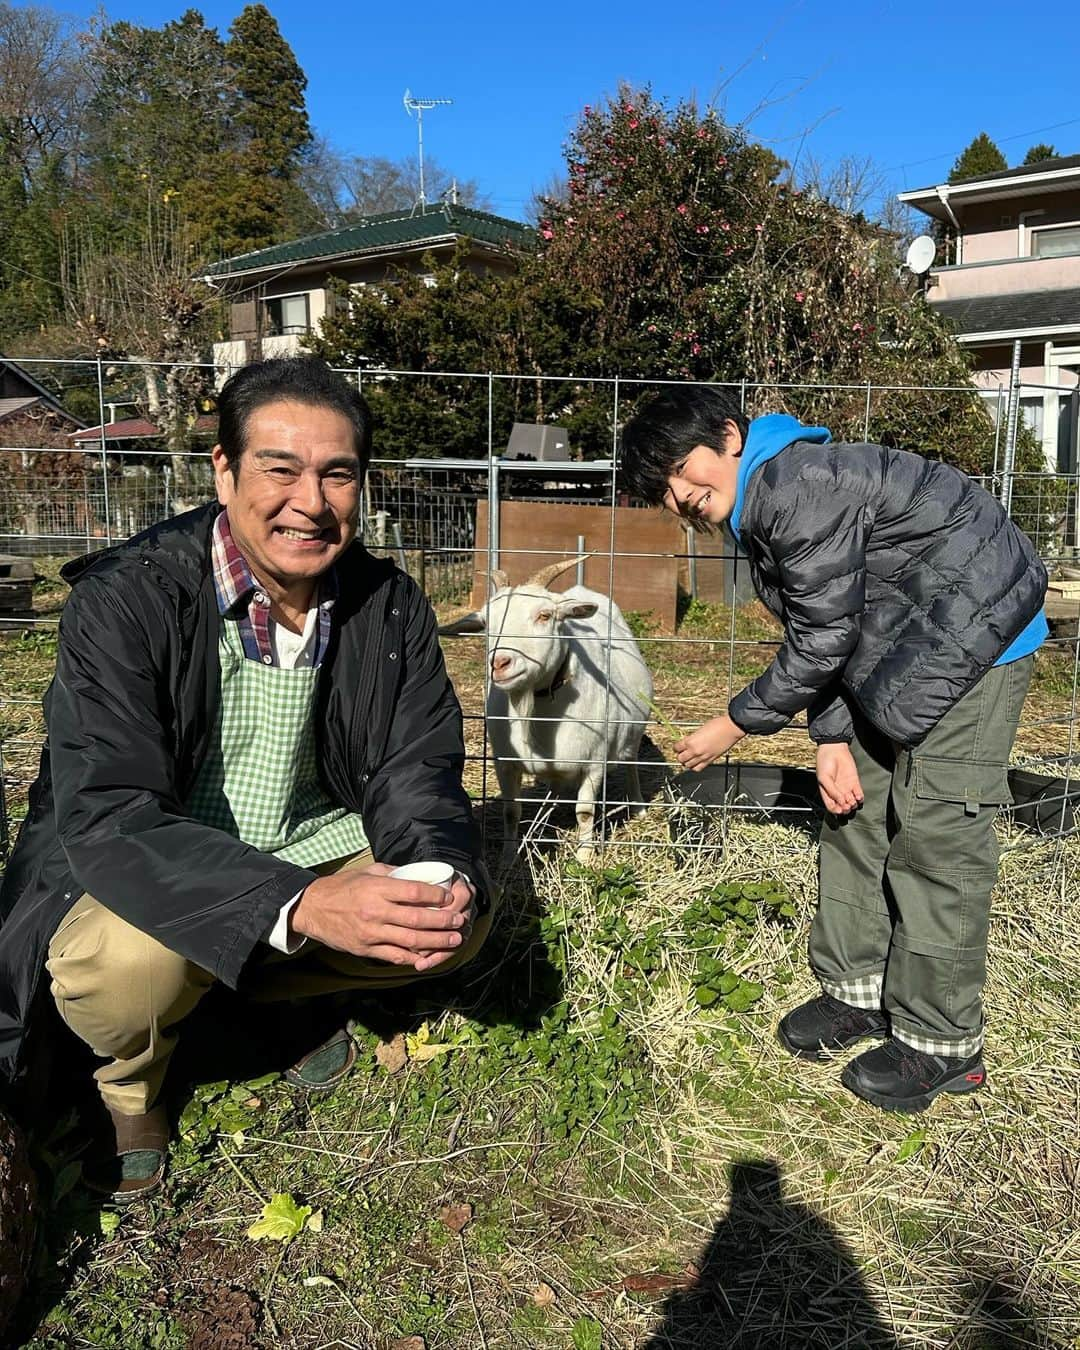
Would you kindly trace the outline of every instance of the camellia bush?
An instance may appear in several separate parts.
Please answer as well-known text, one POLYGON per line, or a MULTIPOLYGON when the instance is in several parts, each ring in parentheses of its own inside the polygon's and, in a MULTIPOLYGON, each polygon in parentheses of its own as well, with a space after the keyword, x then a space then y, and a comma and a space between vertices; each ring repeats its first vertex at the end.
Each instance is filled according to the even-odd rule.
MULTIPOLYGON (((534 248, 509 277, 478 276, 459 260, 431 268, 431 282, 407 275, 378 293, 354 294, 326 320, 313 348, 331 361, 388 369, 493 371, 517 377, 497 385, 492 398, 496 445, 515 419, 559 423, 586 457, 610 455, 615 411, 611 387, 592 383, 593 378, 745 382, 749 411, 785 410, 830 428, 839 439, 869 438, 948 460, 973 473, 993 466, 994 424, 971 383, 969 360, 940 319, 898 274, 898 239, 882 227, 797 186, 783 161, 690 100, 669 108, 647 91, 624 90, 601 105, 585 108, 566 146, 565 188, 541 201, 534 248), (567 375, 567 380, 545 384, 540 375, 567 375)), ((384 454, 461 453, 487 437, 487 387, 431 382, 390 379, 370 386, 384 454), (448 448, 445 429, 457 418, 461 433, 448 448)), ((630 383, 620 395, 620 421, 645 390, 630 383)))

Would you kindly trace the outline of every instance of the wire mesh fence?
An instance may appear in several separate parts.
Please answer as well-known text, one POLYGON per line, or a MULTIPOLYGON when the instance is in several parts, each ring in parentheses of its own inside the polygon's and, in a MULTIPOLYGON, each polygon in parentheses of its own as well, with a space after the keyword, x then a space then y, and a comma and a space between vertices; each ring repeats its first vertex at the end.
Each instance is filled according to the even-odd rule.
MULTIPOLYGON (((737 811, 792 825, 812 825, 818 810, 805 722, 771 738, 751 738, 710 775, 709 791, 680 771, 672 749, 680 735, 725 709, 731 697, 769 662, 781 637, 779 625, 752 596, 746 565, 729 538, 706 539, 624 498, 617 480, 617 430, 628 405, 655 382, 542 378, 530 381, 552 419, 585 394, 601 412, 608 448, 600 459, 512 459, 505 453, 515 421, 526 416, 518 376, 348 371, 347 375, 385 400, 408 380, 433 412, 414 440, 394 442, 395 458, 377 452, 364 485, 360 523, 363 541, 376 553, 391 556, 422 585, 444 627, 484 609, 494 593, 493 571, 515 586, 557 562, 576 559, 555 587, 582 585, 615 604, 569 626, 598 693, 584 710, 549 699, 566 648, 537 664, 551 680, 510 699, 492 681, 494 650, 536 638, 532 627, 503 613, 497 625, 443 640, 447 663, 464 710, 467 742, 466 782, 493 844, 504 834, 496 759, 557 766, 541 778, 501 774, 522 813, 520 839, 531 846, 587 836, 590 809, 606 849, 722 848, 727 819, 737 811), (630 650, 641 654, 641 689, 613 683, 612 670, 630 650), (664 820, 661 830, 639 828, 637 814, 664 820)), ((50 677, 65 586, 55 576, 59 562, 116 542, 215 494, 208 439, 179 455, 159 434, 121 440, 105 415, 107 372, 91 362, 83 373, 97 383, 102 426, 64 446, 23 443, 0 449, 0 554, 31 557, 38 572, 33 609, 0 614, 0 855, 6 854, 36 769, 44 732, 40 701, 50 677)), ((977 480, 1004 503, 1063 582, 1052 638, 1040 652, 1016 747, 1015 816, 1030 838, 1067 834, 1074 828, 1080 581, 1072 601, 1070 587, 1078 552, 1077 474, 1005 471, 998 418, 989 470, 977 480)), ((985 390, 834 386, 836 396, 858 402, 868 440, 883 409, 894 417, 908 399, 985 402, 985 390)), ((778 392, 793 413, 812 391, 789 388, 778 392)), ((760 391, 739 385, 744 406, 760 391)))

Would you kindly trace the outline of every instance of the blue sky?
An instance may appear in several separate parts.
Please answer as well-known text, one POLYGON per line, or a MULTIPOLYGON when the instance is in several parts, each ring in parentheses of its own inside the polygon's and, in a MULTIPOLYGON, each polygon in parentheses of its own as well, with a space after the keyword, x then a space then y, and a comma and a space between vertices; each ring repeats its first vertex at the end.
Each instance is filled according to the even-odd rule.
MULTIPOLYGON (((416 153, 416 125, 402 109, 403 92, 455 100, 425 116, 425 150, 460 177, 475 178, 502 214, 521 216, 532 193, 560 170, 562 146, 581 108, 627 80, 672 100, 695 93, 702 103, 717 98, 731 121, 750 119, 750 132, 786 159, 809 154, 827 165, 847 156, 870 157, 883 172, 890 192, 941 180, 960 151, 980 129, 995 137, 1012 165, 1034 141, 1049 141, 1062 153, 1080 152, 1080 29, 1061 9, 1058 18, 995 0, 965 7, 880 0, 745 0, 738 4, 593 3, 541 0, 537 3, 357 3, 353 0, 266 0, 309 77, 308 106, 314 126, 346 151, 397 158, 416 153)), ((112 0, 108 16, 156 25, 181 13, 185 0, 112 0)), ((244 0, 208 0, 201 7, 208 21, 225 31, 244 0)), ((56 7, 87 15, 94 7, 90 0, 56 7)))

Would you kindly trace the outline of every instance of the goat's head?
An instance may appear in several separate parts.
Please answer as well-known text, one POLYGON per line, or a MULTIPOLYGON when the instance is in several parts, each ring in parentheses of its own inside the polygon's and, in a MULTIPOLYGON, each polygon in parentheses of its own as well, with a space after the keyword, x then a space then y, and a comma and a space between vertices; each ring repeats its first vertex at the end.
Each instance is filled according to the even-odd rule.
POLYGON ((512 696, 547 688, 555 679, 566 657, 566 640, 561 626, 566 619, 590 617, 596 613, 597 603, 553 592, 546 588, 555 577, 577 564, 582 558, 573 558, 541 569, 527 581, 516 587, 509 587, 505 573, 497 570, 492 573, 494 592, 483 608, 441 628, 440 633, 448 636, 485 632, 489 633, 489 668, 492 682, 512 696))

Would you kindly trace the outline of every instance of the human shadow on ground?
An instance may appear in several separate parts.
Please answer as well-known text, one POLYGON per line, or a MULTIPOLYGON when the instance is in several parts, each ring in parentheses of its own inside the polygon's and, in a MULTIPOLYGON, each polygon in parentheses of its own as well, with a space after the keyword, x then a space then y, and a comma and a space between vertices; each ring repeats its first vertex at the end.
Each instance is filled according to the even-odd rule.
POLYGON ((689 1272, 688 1286, 671 1295, 664 1306, 662 1324, 646 1343, 646 1350, 817 1350, 834 1350, 840 1346, 858 1346, 862 1350, 901 1350, 898 1342, 873 1304, 854 1257, 834 1228, 802 1203, 784 1198, 778 1164, 767 1161, 733 1163, 730 1210, 689 1272))
POLYGON ((1036 1347, 1049 1347, 1055 1343, 1043 1318, 1037 1315, 1019 1291, 1027 1283, 1022 1273, 1000 1271, 975 1277, 966 1291, 966 1308, 960 1329, 950 1344, 957 1350, 1032 1350, 1036 1347))

